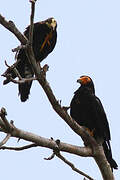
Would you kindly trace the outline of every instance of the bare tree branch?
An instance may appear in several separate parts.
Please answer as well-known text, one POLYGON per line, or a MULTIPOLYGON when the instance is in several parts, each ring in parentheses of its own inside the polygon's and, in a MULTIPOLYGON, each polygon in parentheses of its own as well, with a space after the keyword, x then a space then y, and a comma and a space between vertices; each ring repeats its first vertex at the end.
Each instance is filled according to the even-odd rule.
POLYGON ((74 166, 74 164, 69 161, 64 157, 59 153, 61 152, 53 151, 52 155, 50 157, 46 158, 43 159, 48 160, 52 160, 55 156, 55 155, 68 165, 72 168, 72 170, 80 174, 81 175, 82 175, 86 177, 90 180, 95 180, 89 176, 85 173, 81 171, 77 168, 74 166))
POLYGON ((1 150, 10 150, 19 151, 28 149, 33 147, 37 147, 39 145, 37 145, 33 143, 33 144, 28 145, 20 147, 10 147, 4 146, 0 147, 1 150))
MULTIPOLYGON (((32 142, 37 145, 39 146, 48 148, 54 150, 58 149, 58 147, 56 143, 57 142, 52 139, 49 139, 36 135, 32 133, 21 130, 15 127, 14 125, 10 124, 8 125, 12 127, 12 131, 10 131, 11 136, 14 137, 22 139, 28 141, 32 142)), ((59 146, 59 150, 64 152, 68 152, 74 154, 85 157, 88 157, 92 156, 92 152, 91 148, 87 147, 81 147, 72 145, 65 143, 60 142, 59 146)), ((3 121, 4 120, 0 119, 0 126, 3 125, 3 121)), ((4 128, 2 131, 8 134, 7 129, 7 127, 4 131, 4 128)))
POLYGON ((45 160, 52 160, 55 156, 56 155, 54 151, 53 151, 52 155, 50 157, 46 158, 43 159, 45 160))
POLYGON ((11 76, 9 76, 9 71, 13 70, 18 78, 20 79, 18 80, 22 80, 22 78, 20 74, 16 68, 17 64, 19 63, 20 59, 19 59, 11 66, 8 65, 6 59, 5 61, 5 65, 9 68, 0 76, 3 76, 7 78, 11 78, 11 76))
MULTIPOLYGON (((110 180, 114 179, 113 174, 111 173, 108 174, 109 171, 112 172, 110 166, 107 161, 103 151, 102 146, 96 146, 96 151, 94 148, 94 155, 93 153, 91 149, 92 148, 87 147, 83 147, 75 146, 68 144, 60 142, 59 141, 59 146, 58 145, 53 139, 49 139, 35 135, 35 134, 21 130, 17 128, 11 124, 5 124, 8 128, 9 125, 11 127, 12 125, 12 130, 10 132, 11 136, 29 141, 34 143, 39 146, 48 148, 54 150, 58 150, 59 147, 59 150, 60 151, 67 152, 81 156, 86 157, 94 157, 98 165, 99 166, 104 179, 106 180, 110 180)), ((4 120, 2 119, 0 119, 0 126, 3 125, 4 120)), ((6 127, 5 132, 4 129, 2 130, 3 132, 8 133, 7 129, 6 127)), ((1 116, 1 118, 5 118, 4 116, 1 116)), ((6 112, 4 109, 3 114, 4 112, 6 112)), ((7 123, 9 123, 7 119, 7 123)))
POLYGON ((9 133, 11 129, 11 125, 6 118, 7 113, 5 109, 6 108, 2 108, 0 112, 0 116, 6 128, 6 129, 8 132, 9 133))
POLYGON ((31 3, 31 11, 30 24, 29 37, 29 43, 32 47, 33 35, 34 21, 35 5, 35 1, 30 1, 31 3))
POLYGON ((55 151, 54 149, 53 152, 51 156, 47 158, 43 158, 46 160, 52 160, 55 156, 55 155, 68 165, 73 169, 71 170, 73 170, 80 174, 81 175, 85 176, 86 177, 90 180, 95 180, 89 176, 85 173, 76 168, 75 168, 74 164, 69 161, 64 157, 60 154, 59 145, 60 147, 60 140, 56 140, 57 147, 55 151))
POLYGON ((98 148, 97 146, 94 154, 95 157, 94 158, 101 172, 102 176, 104 180, 114 180, 114 176, 111 169, 110 165, 106 159, 103 149, 103 147, 102 146, 98 146, 98 148))
POLYGON ((28 78, 23 78, 20 80, 16 80, 11 77, 10 76, 10 81, 16 84, 20 84, 28 82, 35 80, 37 80, 37 78, 36 77, 28 78))
POLYGON ((2 146, 8 141, 11 136, 11 134, 7 134, 5 138, 0 142, 0 149, 1 147, 2 146))
POLYGON ((12 48, 12 52, 16 52, 22 49, 26 49, 27 45, 19 45, 19 46, 13 49, 12 48))
POLYGON ((21 33, 16 27, 14 23, 11 21, 4 20, 6 19, 0 14, 0 24, 2 25, 7 29, 13 33, 21 43, 25 45, 26 43, 27 45, 28 41, 26 37, 22 34, 21 33))
POLYGON ((72 170, 78 173, 79 173, 79 174, 84 176, 90 180, 94 180, 94 179, 90 177, 90 176, 85 173, 81 171, 77 168, 76 168, 74 164, 69 161, 59 153, 55 153, 58 158, 59 158, 69 166, 73 169, 72 170))

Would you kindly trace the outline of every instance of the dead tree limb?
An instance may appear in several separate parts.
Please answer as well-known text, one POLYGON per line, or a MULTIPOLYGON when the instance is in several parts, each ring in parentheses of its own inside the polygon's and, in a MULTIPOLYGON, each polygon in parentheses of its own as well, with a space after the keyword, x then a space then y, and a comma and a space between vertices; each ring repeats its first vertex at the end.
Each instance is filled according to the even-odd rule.
MULTIPOLYGON (((48 139, 34 134, 29 132, 27 132, 17 128, 13 125, 9 123, 9 124, 11 131, 8 131, 8 124, 7 127, 4 123, 4 129, 2 129, 3 121, 1 117, 0 119, 0 131, 7 133, 9 132, 10 133, 12 137, 14 137, 25 140, 31 142, 32 142, 37 145, 39 146, 48 148, 53 150, 59 147, 57 146, 56 141, 52 140, 54 139, 48 139)), ((83 147, 75 146, 65 143, 60 142, 59 149, 60 151, 67 152, 78 155, 85 157, 87 157, 92 156, 92 152, 91 148, 87 147, 83 147)))
POLYGON ((1 146, 0 149, 3 150, 9 150, 20 151, 28 149, 33 147, 37 147, 39 145, 37 145, 33 143, 25 146, 19 147, 15 147, 1 146))
POLYGON ((85 173, 81 171, 77 168, 76 168, 74 164, 69 161, 62 155, 60 154, 62 153, 56 153, 56 156, 60 159, 66 164, 72 168, 72 170, 80 174, 81 175, 82 175, 88 179, 91 180, 95 180, 89 176, 85 173))
MULTIPOLYGON (((58 145, 56 142, 58 142, 58 140, 56 141, 53 140, 53 138, 49 139, 41 137, 29 132, 26 132, 17 128, 11 123, 9 123, 7 119, 4 122, 3 117, 4 119, 7 117, 5 117, 1 114, 5 112, 6 112, 3 107, 2 110, 0 114, 1 118, 0 121, 0 125, 4 123, 5 130, 1 128, 1 131, 6 133, 9 132, 6 137, 0 144, 1 145, 0 148, 2 150, 6 150, 4 149, 11 150, 19 151, 23 150, 28 149, 32 147, 40 146, 41 147, 45 147, 51 149, 52 149, 56 156, 57 156, 61 159, 67 164, 75 171, 80 174, 86 177, 91 180, 93 180, 93 178, 92 178, 85 173, 74 167, 75 166, 60 155, 60 151, 67 152, 81 156, 85 157, 83 156, 88 157, 86 156, 90 157, 92 156, 92 152, 91 148, 85 147, 81 147, 68 144, 64 143, 63 143, 59 141, 59 148, 58 145), (23 139, 27 141, 33 142, 32 144, 21 147, 8 147, 4 146, 2 148, 1 146, 5 144, 10 137, 10 136, 15 137, 21 139, 23 139), (4 112, 3 112, 3 108, 4 110, 4 112), (59 153, 59 154, 57 153, 58 151, 59 153), (9 129, 7 128, 10 127, 9 129), (6 122, 7 120, 7 124, 6 122)), ((50 159, 49 160, 53 158, 54 156, 54 155, 50 157, 52 158, 46 158, 48 159, 46 160, 50 159)))
POLYGON ((8 133, 4 139, 0 142, 0 149, 5 143, 6 145, 6 143, 9 139, 11 136, 12 135, 8 133))

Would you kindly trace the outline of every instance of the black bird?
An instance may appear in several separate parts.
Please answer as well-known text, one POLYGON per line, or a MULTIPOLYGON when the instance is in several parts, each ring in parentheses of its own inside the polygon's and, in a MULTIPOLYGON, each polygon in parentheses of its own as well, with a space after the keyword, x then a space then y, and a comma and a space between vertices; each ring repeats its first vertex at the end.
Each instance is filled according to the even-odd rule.
POLYGON ((109 126, 106 115, 104 109, 100 100, 95 94, 95 90, 94 85, 92 79, 88 76, 81 76, 80 79, 77 80, 77 82, 81 84, 81 85, 76 92, 75 90, 74 96, 71 102, 70 109, 70 114, 71 116, 79 125, 84 126, 89 133, 91 135, 95 138, 98 143, 100 143, 101 141, 104 151, 105 155, 112 169, 116 169, 119 167, 118 166, 114 159, 113 161, 112 154, 110 143, 111 138, 110 135, 110 131, 109 126))
MULTIPOLYGON (((34 24, 33 35, 33 43, 32 45, 34 54, 37 62, 40 62, 48 56, 48 54, 52 52, 55 46, 57 39, 57 33, 56 29, 57 27, 57 23, 55 19, 54 18, 50 18, 44 21, 38 22, 34 24)), ((30 78, 34 76, 34 73, 27 57, 24 49, 20 49, 17 57, 18 63, 16 67, 18 71, 22 78, 30 78)), ((30 93, 30 89, 32 84, 32 81, 30 82, 23 83, 18 86, 20 98, 22 102, 26 101, 27 100, 30 93)), ((16 75, 13 70, 10 70, 9 67, 3 75, 10 75, 13 79, 16 78, 16 75)), ((28 26, 25 31, 24 34, 28 39, 29 37, 29 30, 30 26, 28 26)), ((3 83, 4 85, 10 82, 10 80, 8 77, 3 83)))

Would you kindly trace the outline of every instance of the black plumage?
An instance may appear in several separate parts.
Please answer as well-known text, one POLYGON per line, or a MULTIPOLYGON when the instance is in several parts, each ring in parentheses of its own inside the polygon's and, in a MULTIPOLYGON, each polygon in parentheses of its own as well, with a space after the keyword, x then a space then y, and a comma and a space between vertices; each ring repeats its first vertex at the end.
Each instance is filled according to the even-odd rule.
POLYGON ((74 96, 71 102, 70 109, 70 114, 73 119, 80 125, 85 127, 88 132, 100 143, 101 142, 103 146, 104 152, 108 161, 109 162, 112 169, 117 169, 118 166, 117 165, 115 161, 113 160, 112 155, 110 144, 110 138, 111 140, 109 126, 106 115, 104 109, 100 100, 95 94, 95 90, 93 82, 91 78, 87 76, 81 76, 80 79, 77 80, 81 85, 78 89, 74 94, 74 96))
MULTIPOLYGON (((48 54, 52 52, 55 46, 57 39, 57 31, 56 33, 57 24, 54 18, 50 18, 44 21, 38 22, 34 24, 33 35, 33 43, 32 45, 34 54, 37 62, 40 62, 48 56, 48 54)), ((22 78, 30 78, 34 76, 34 73, 27 57, 24 49, 21 49, 18 54, 17 60, 18 58, 19 60, 19 61, 16 67, 18 71, 22 78)), ((30 89, 32 84, 32 81, 24 83, 18 85, 19 93, 22 103, 23 102, 27 100, 30 93, 30 89)), ((10 74, 13 79, 16 78, 16 75, 13 70, 7 69, 4 75, 10 74)), ((31 26, 28 26, 25 31, 24 34, 28 39, 29 37, 29 27, 31 26)), ((6 84, 10 82, 10 79, 8 78, 5 80, 4 80, 3 84, 6 84)))

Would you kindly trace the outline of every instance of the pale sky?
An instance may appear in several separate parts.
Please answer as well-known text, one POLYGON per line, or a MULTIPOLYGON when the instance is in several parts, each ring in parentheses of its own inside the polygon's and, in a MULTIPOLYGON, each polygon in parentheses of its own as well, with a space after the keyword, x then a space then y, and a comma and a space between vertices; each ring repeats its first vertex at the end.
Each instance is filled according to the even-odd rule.
MULTIPOLYGON (((75 1, 62 0, 58 1, 54 0, 38 0, 36 4, 35 22, 47 19, 49 17, 53 17, 56 19, 58 26, 57 30, 58 34, 57 44, 54 50, 42 63, 42 65, 47 63, 50 67, 47 74, 47 78, 58 100, 62 100, 62 106, 69 106, 71 100, 74 92, 79 86, 75 81, 82 75, 89 75, 94 81, 96 90, 96 94, 101 100, 106 112, 109 122, 112 140, 111 142, 113 157, 120 167, 120 114, 119 115, 120 109, 119 105, 120 95, 119 96, 120 88, 119 80, 120 74, 120 9, 120 1, 103 0, 99 1, 93 0, 73 0, 75 1)), ((55 113, 50 104, 42 89, 37 82, 34 82, 32 87, 30 96, 28 101, 21 104, 18 94, 17 84, 11 84, 4 86, 2 84, 4 78, 0 77, 0 108, 5 107, 8 113, 7 120, 14 120, 16 127, 39 135, 48 138, 60 139, 60 141, 76 145, 83 146, 83 143, 80 137, 74 133, 62 119, 55 113)), ((34 148, 20 152, 8 151, 0 151, 1 172, 0 177, 6 180, 10 179, 15 180, 27 179, 31 180, 36 179, 54 179, 60 180, 66 178, 72 180, 79 180, 84 178, 73 171, 69 167, 56 157, 50 161, 45 161, 44 158, 48 157, 52 154, 51 150, 44 148, 34 148)), ((0 3, 0 12, 8 20, 12 20, 17 26, 22 33, 25 29, 25 27, 29 24, 30 4, 28 0, 23 0, 19 1, 13 0, 11 1, 5 0, 0 3)), ((10 64, 14 63, 14 54, 11 50, 20 44, 16 37, 3 27, 0 24, 0 75, 6 70, 4 63, 4 59, 10 64)), ((74 163, 75 166, 97 180, 101 180, 101 176, 95 161, 91 158, 85 158, 65 153, 62 153, 67 159, 74 163)), ((26 144, 27 142, 21 140, 18 144, 17 139, 11 138, 6 145, 13 146, 21 146, 26 144)), ((119 170, 114 170, 115 179, 120 180, 120 175, 119 170)), ((1 133, 1 140, 5 135, 1 133)))

